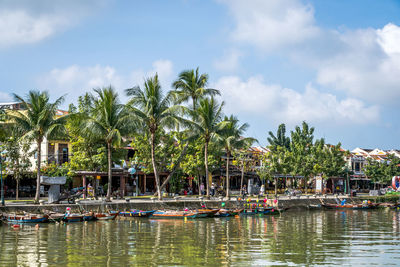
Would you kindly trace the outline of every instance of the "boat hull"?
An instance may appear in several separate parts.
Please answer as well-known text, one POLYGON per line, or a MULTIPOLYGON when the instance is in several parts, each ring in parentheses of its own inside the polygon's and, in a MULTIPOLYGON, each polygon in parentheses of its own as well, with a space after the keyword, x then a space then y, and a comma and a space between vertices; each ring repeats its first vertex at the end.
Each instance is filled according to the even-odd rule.
POLYGON ((152 216, 155 211, 156 210, 148 211, 134 210, 132 211, 124 212, 120 212, 120 214, 119 215, 123 217, 148 217, 152 216))
POLYGON ((49 220, 48 219, 47 217, 33 218, 27 218, 15 216, 16 217, 10 217, 6 218, 7 222, 17 224, 23 224, 28 223, 26 224, 33 223, 45 223, 49 220))

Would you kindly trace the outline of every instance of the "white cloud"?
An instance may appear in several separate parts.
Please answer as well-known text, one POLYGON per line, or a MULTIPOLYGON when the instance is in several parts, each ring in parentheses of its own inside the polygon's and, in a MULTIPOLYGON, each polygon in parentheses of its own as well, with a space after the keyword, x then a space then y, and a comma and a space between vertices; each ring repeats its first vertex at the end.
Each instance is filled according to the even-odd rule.
POLYGON ((400 97, 400 49, 398 45, 400 42, 400 27, 393 24, 388 24, 381 29, 367 29, 343 33, 340 37, 344 47, 334 56, 322 59, 317 69, 317 80, 321 85, 330 86, 339 90, 345 91, 347 94, 377 103, 396 103, 400 97))
POLYGON ((114 67, 97 65, 93 66, 84 66, 74 65, 63 68, 56 68, 38 78, 37 82, 40 88, 40 89, 49 91, 51 95, 56 97, 67 94, 67 102, 71 102, 75 101, 77 97, 94 88, 99 88, 112 85, 118 92, 122 101, 124 98, 124 89, 137 85, 143 85, 143 79, 152 75, 156 72, 159 73, 160 81, 164 82, 171 79, 173 72, 173 65, 171 61, 167 60, 157 60, 152 65, 152 69, 147 71, 138 70, 132 71, 132 75, 125 75, 117 71, 114 67))
POLYGON ((2 92, 0 90, 0 102, 11 102, 13 101, 13 97, 8 93, 2 92))
POLYGON ((149 78, 153 76, 157 73, 161 84, 164 89, 167 90, 169 89, 172 82, 173 70, 173 64, 172 62, 168 60, 161 59, 152 63, 152 69, 147 71, 142 69, 135 70, 131 72, 130 79, 133 84, 129 85, 132 86, 137 85, 142 86, 144 81, 144 79, 149 78))
POLYGON ((224 53, 223 57, 215 61, 214 62, 214 66, 217 70, 224 71, 232 71, 237 69, 239 65, 239 59, 244 55, 237 49, 230 49, 224 53))
POLYGON ((232 0, 220 0, 227 5, 235 20, 236 25, 231 35, 232 39, 236 42, 253 44, 263 50, 270 51, 277 48, 298 44, 315 37, 319 33, 319 29, 315 25, 313 8, 309 5, 305 5, 299 0, 254 0, 250 1, 232 0))
POLYGON ((361 99, 378 104, 396 104, 400 98, 400 27, 390 22, 381 29, 368 28, 355 30, 342 29, 340 30, 319 28, 315 20, 313 7, 300 0, 272 0, 268 1, 260 0, 249 1, 231 0, 221 0, 228 8, 233 15, 235 26, 230 33, 233 45, 240 43, 246 43, 260 49, 267 54, 281 53, 301 66, 306 67, 316 72, 315 82, 326 88, 343 91, 349 97, 361 99))
POLYGON ((376 106, 367 106, 360 100, 353 98, 346 98, 342 100, 338 100, 336 96, 318 91, 309 84, 303 93, 298 92, 292 89, 284 88, 279 85, 269 85, 264 83, 263 79, 259 76, 251 77, 246 81, 242 81, 239 77, 233 76, 226 76, 219 79, 214 86, 222 91, 223 98, 226 100, 227 111, 235 113, 248 113, 268 119, 272 119, 277 122, 285 122, 291 124, 299 123, 304 120, 315 123, 330 123, 334 122, 340 124, 365 124, 375 122, 379 119, 379 108, 376 106))
POLYGON ((0 47, 6 47, 18 44, 25 44, 38 42, 56 33, 76 24, 83 18, 93 12, 99 7, 104 5, 104 1, 53 1, 49 0, 31 1, 0 1, 0 47))

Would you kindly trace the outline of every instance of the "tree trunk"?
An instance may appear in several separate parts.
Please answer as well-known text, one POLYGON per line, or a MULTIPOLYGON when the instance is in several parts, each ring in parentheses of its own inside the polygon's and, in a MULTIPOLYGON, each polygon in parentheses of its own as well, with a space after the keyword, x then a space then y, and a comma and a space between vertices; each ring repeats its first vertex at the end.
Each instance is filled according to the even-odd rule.
MULTIPOLYGON (((173 168, 172 170, 166 179, 163 183, 160 188, 160 191, 163 190, 170 180, 179 167, 181 162, 183 158, 186 154, 188 148, 189 142, 185 145, 185 146, 179 157, 175 163, 173 168)), ((153 195, 158 195, 158 192, 157 192, 153 195)))
POLYGON ((206 186, 206 197, 209 198, 210 196, 210 189, 209 178, 208 161, 208 141, 206 138, 205 143, 205 152, 204 150, 205 158, 205 168, 206 186))
POLYGON ((305 176, 304 181, 304 185, 305 183, 304 188, 305 192, 303 193, 307 194, 307 179, 305 176))
POLYGON ((17 178, 16 181, 16 200, 20 199, 19 198, 19 178, 17 178))
POLYGON ((38 146, 37 150, 38 154, 37 153, 38 158, 37 165, 37 173, 36 190, 35 198, 34 202, 37 204, 39 203, 40 195, 40 183, 41 169, 40 171, 41 165, 41 141, 39 138, 37 141, 37 146, 38 146))
POLYGON ((277 177, 274 178, 275 182, 275 198, 277 198, 277 184, 278 180, 277 177))
POLYGON ((244 160, 242 160, 241 176, 240 192, 240 195, 243 195, 244 192, 243 191, 244 173, 244 160))
POLYGON ((112 184, 112 165, 111 152, 112 154, 111 142, 108 142, 107 145, 108 163, 108 184, 106 200, 109 201, 110 201, 111 196, 112 184))
POLYGON ((202 175, 198 174, 198 193, 199 191, 198 195, 201 196, 202 195, 201 188, 201 176, 202 175))
POLYGON ((158 171, 156 166, 155 153, 155 133, 152 132, 151 135, 151 153, 153 169, 156 182, 157 191, 158 199, 161 200, 162 198, 160 185, 160 181, 158 171))
POLYGON ((230 155, 229 150, 226 151, 227 153, 226 170, 226 197, 229 198, 229 189, 230 185, 229 182, 229 161, 230 155))

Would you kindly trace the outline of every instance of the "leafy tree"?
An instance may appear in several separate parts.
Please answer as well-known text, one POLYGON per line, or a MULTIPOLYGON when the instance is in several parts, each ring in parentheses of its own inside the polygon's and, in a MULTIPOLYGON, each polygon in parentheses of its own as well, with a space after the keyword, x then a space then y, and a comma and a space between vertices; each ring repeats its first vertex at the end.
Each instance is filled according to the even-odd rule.
POLYGON ((270 130, 268 133, 269 137, 267 137, 267 141, 268 141, 270 145, 269 148, 272 150, 274 150, 279 146, 283 147, 287 149, 290 149, 290 138, 288 137, 286 137, 286 127, 284 123, 283 123, 279 125, 276 136, 270 130))
POLYGON ((181 103, 185 102, 192 101, 192 110, 196 110, 196 107, 199 101, 205 97, 210 96, 220 95, 219 90, 214 89, 206 88, 208 83, 208 74, 199 74, 199 68, 196 68, 196 70, 188 70, 182 71, 179 75, 177 80, 173 82, 172 86, 176 89, 174 93, 177 103, 181 103))
POLYGON ((19 187, 20 181, 23 176, 29 175, 30 171, 31 163, 29 158, 33 153, 29 151, 31 144, 25 140, 20 140, 18 129, 11 129, 8 139, 4 143, 3 149, 7 151, 7 157, 6 166, 7 174, 11 175, 16 182, 16 198, 18 201, 19 195, 19 187))
POLYGON ((112 150, 114 146, 119 147, 122 141, 122 135, 129 132, 133 127, 133 122, 131 116, 126 111, 123 105, 118 101, 118 95, 111 86, 100 89, 95 89, 96 97, 93 97, 93 106, 90 106, 87 117, 84 118, 82 125, 83 133, 91 139, 97 140, 101 140, 106 144, 107 150, 108 181, 107 196, 107 200, 110 201, 112 186, 112 150))
POLYGON ((306 189, 308 179, 313 172, 313 170, 315 163, 315 156, 313 152, 314 127, 310 127, 307 123, 303 121, 302 127, 296 126, 294 131, 291 132, 291 145, 292 159, 291 166, 293 174, 298 174, 304 177, 304 185, 306 189))
POLYGON ((256 140, 253 138, 246 138, 242 137, 248 127, 247 123, 240 125, 238 118, 232 115, 229 117, 225 116, 224 121, 226 124, 223 131, 217 136, 217 141, 221 147, 225 150, 226 156, 226 197, 229 197, 229 164, 231 156, 234 150, 239 150, 249 146, 256 140))
MULTIPOLYGON (((247 150, 251 147, 251 143, 249 141, 242 149, 234 150, 232 156, 233 154, 234 159, 232 163, 234 166, 238 166, 240 168, 241 172, 240 195, 244 194, 243 193, 243 189, 244 177, 245 171, 249 171, 253 169, 254 169, 254 164, 255 166, 254 160, 261 160, 261 158, 256 158, 254 159, 252 154, 247 150)), ((261 179, 262 179, 266 178, 265 177, 264 175, 261 179)))
MULTIPOLYGON (((70 110, 72 116, 68 120, 66 126, 68 134, 70 139, 72 151, 69 163, 70 170, 69 175, 73 176, 74 172, 80 170, 84 170, 91 171, 95 170, 100 171, 108 171, 107 166, 107 149, 103 141, 98 139, 98 136, 89 135, 82 131, 82 127, 85 123, 87 118, 90 117, 94 99, 93 95, 89 93, 85 93, 84 95, 78 97, 78 108, 76 108, 71 103, 70 110)), ((115 152, 113 156, 114 162, 116 159, 115 152)))
POLYGON ((36 188, 35 203, 38 203, 40 196, 41 156, 41 145, 44 139, 44 138, 51 139, 51 137, 61 133, 64 128, 65 122, 68 116, 57 117, 56 113, 59 106, 63 101, 65 97, 60 97, 53 103, 50 102, 48 92, 30 91, 25 99, 15 94, 14 95, 15 100, 21 103, 26 110, 21 110, 9 112, 8 116, 22 134, 21 140, 36 141, 37 163, 37 181, 36 188))
POLYGON ((190 113, 194 119, 192 124, 193 130, 196 136, 201 139, 204 143, 204 157, 206 184, 207 188, 206 193, 207 197, 209 197, 210 184, 209 183, 209 170, 208 153, 210 141, 217 135, 221 133, 227 123, 228 122, 222 122, 222 110, 224 103, 219 104, 213 97, 209 98, 203 99, 199 102, 198 108, 194 111, 190 111, 190 113))
POLYGON ((161 190, 159 172, 156 156, 156 148, 158 144, 156 137, 156 134, 159 129, 172 128, 176 123, 178 107, 173 105, 172 104, 173 96, 171 92, 164 94, 161 87, 157 73, 154 77, 146 79, 143 89, 138 86, 126 90, 127 95, 130 97, 129 101, 127 105, 130 111, 136 118, 145 131, 149 135, 151 159, 156 182, 158 198, 162 199, 161 190))
POLYGON ((400 159, 392 155, 388 155, 387 159, 383 161, 380 161, 370 158, 367 159, 367 163, 364 168, 364 171, 367 177, 371 179, 374 184, 374 189, 376 184, 377 183, 388 183, 392 180, 392 176, 396 176, 400 175, 400 170, 398 166, 400 163, 400 159))
POLYGON ((275 189, 275 196, 277 196, 278 175, 290 173, 289 169, 292 163, 292 159, 290 153, 285 147, 277 146, 275 150, 267 153, 262 157, 263 166, 258 172, 261 178, 262 177, 270 180, 274 179, 275 189))

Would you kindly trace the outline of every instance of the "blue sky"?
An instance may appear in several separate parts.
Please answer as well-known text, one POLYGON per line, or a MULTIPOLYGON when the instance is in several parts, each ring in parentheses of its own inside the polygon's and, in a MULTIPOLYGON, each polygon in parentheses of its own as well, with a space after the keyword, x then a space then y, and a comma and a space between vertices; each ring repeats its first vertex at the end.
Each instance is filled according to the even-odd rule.
POLYGON ((121 100, 126 101, 123 89, 142 83, 144 78, 158 72, 165 90, 170 89, 170 84, 181 70, 198 67, 210 76, 210 86, 221 90, 226 114, 236 114, 242 121, 251 124, 247 134, 255 137, 265 146, 268 131, 274 131, 281 122, 286 123, 289 130, 304 120, 316 127, 316 135, 332 143, 341 142, 346 149, 361 147, 399 148, 400 124, 397 105, 400 99, 400 1, 352 0, 319 1, 315 0, 212 0, 96 1, 10 1, 0 1, 0 101, 10 101, 12 93, 24 95, 31 89, 48 90, 53 98, 67 94, 67 103, 75 101, 78 96, 91 89, 111 84, 120 92, 121 100))

